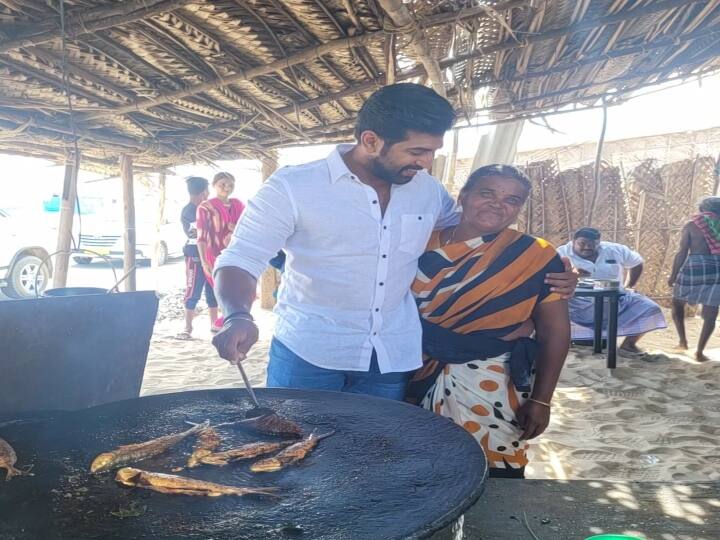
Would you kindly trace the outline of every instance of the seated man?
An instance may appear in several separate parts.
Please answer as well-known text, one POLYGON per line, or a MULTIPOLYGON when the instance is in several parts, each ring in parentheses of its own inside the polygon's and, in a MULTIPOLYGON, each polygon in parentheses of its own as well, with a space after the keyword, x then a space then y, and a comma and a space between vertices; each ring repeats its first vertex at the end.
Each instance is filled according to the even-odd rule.
MULTIPOLYGON (((597 279, 618 280, 623 289, 632 289, 638 281, 643 271, 643 259, 640 254, 621 244, 601 241, 601 233, 596 229, 588 227, 577 230, 573 240, 558 249, 559 254, 569 258, 582 277, 597 279), (627 279, 625 275, 627 269, 627 279)), ((642 352, 637 346, 638 341, 647 332, 668 327, 661 308, 649 298, 629 290, 624 290, 625 294, 619 301, 618 335, 626 337, 619 350, 624 353, 637 354, 642 352)), ((593 338, 594 308, 594 298, 574 298, 569 301, 573 340, 584 340, 593 338)), ((604 321, 607 321, 608 309, 604 310, 604 321)))

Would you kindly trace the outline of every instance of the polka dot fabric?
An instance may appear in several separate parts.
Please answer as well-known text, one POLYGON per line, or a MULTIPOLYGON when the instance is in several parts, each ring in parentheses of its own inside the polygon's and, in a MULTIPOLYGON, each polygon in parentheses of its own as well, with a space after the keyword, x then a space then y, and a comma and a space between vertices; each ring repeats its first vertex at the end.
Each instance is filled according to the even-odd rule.
POLYGON ((490 467, 497 469, 522 469, 528 464, 527 454, 528 442, 518 440, 522 432, 517 425, 516 412, 527 400, 528 395, 516 391, 509 374, 506 355, 493 359, 473 361, 472 364, 447 364, 422 402, 423 407, 449 418, 472 434, 485 451, 490 467))

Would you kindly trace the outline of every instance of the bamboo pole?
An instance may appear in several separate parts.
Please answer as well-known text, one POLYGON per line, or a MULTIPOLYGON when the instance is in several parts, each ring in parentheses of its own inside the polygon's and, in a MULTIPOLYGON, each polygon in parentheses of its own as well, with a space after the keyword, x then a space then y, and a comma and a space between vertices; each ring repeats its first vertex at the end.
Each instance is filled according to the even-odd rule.
MULTIPOLYGON (((268 267, 263 273, 260 280, 261 292, 261 307, 264 309, 271 309, 275 306, 276 302, 274 294, 279 284, 280 278, 278 271, 272 267, 268 267)), ((262 160, 262 178, 263 182, 267 181, 272 174, 277 169, 278 165, 277 161, 278 155, 276 150, 271 150, 268 158, 262 160)))
POLYGON ((71 245, 73 221, 77 195, 77 184, 80 156, 73 156, 66 161, 63 189, 60 212, 60 221, 58 229, 57 251, 61 253, 57 255, 53 277, 53 288, 59 288, 66 287, 71 245))
POLYGON ((401 0, 378 0, 380 7, 386 12, 393 23, 403 31, 410 28, 410 45, 416 58, 423 66, 431 82, 433 89, 443 97, 447 96, 440 66, 438 61, 433 55, 424 31, 420 26, 415 18, 401 0))
POLYGON ((128 277, 125 281, 125 292, 131 292, 136 290, 136 272, 134 268, 136 264, 136 240, 135 217, 134 184, 133 186, 133 163, 132 156, 123 153, 120 157, 120 165, 123 190, 124 220, 125 226, 123 268, 125 273, 130 273, 128 277))
POLYGON ((165 222, 166 198, 166 175, 163 171, 158 174, 158 206, 159 204, 156 228, 156 238, 155 247, 152 260, 154 268, 160 266, 158 257, 161 238, 161 230, 165 222))

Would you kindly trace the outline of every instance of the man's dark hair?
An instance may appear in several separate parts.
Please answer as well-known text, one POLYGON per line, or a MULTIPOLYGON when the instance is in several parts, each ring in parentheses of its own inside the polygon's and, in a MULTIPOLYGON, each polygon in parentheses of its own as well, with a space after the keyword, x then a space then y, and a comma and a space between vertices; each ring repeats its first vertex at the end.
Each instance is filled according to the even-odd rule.
POLYGON ((209 183, 207 179, 200 177, 187 177, 186 181, 188 193, 191 195, 199 195, 208 189, 209 183))
POLYGON ((592 240, 600 240, 601 236, 601 233, 598 229, 590 227, 584 227, 577 230, 574 235, 574 239, 582 238, 586 238, 592 240))
POLYGON ((455 119, 455 113, 450 103, 432 89, 422 85, 411 83, 400 83, 383 87, 372 94, 363 105, 358 114, 355 130, 355 135, 358 140, 364 131, 373 131, 389 145, 402 141, 407 137, 407 131, 411 130, 428 134, 441 136, 451 127, 455 119))
POLYGON ((711 212, 717 215, 720 215, 720 197, 710 196, 705 198, 700 202, 699 207, 700 212, 711 212))
POLYGON ((510 165, 496 164, 493 164, 481 167, 471 173, 461 191, 466 192, 474 188, 477 183, 483 178, 491 177, 495 176, 500 177, 511 178, 521 183, 526 188, 528 195, 532 189, 532 183, 528 176, 518 168, 510 165))

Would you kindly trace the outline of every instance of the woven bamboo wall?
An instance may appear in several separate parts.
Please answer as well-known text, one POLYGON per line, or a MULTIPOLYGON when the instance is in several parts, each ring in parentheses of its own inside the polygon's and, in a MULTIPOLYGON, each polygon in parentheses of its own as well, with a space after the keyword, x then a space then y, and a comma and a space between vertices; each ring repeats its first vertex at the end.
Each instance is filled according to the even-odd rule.
POLYGON ((601 230, 605 240, 623 243, 639 251, 645 259, 645 270, 638 287, 643 293, 656 298, 668 298, 671 292, 666 281, 679 240, 680 231, 690 215, 696 211, 697 203, 702 197, 716 193, 718 162, 711 156, 699 156, 662 165, 657 160, 645 160, 631 170, 625 170, 621 162, 619 166, 602 165, 600 169, 600 184, 596 192, 593 164, 558 171, 557 160, 549 160, 526 164, 527 171, 534 184, 533 194, 519 220, 519 229, 546 239, 558 246, 567 242, 573 231, 582 226, 591 225, 601 230), (594 199, 595 203, 592 218, 588 220, 594 199))

